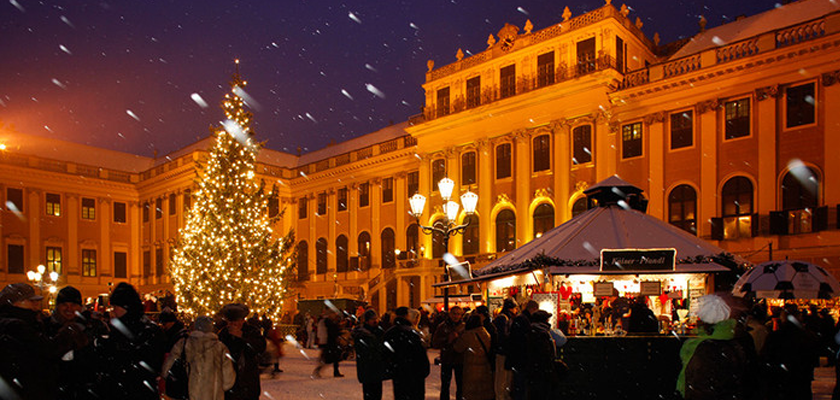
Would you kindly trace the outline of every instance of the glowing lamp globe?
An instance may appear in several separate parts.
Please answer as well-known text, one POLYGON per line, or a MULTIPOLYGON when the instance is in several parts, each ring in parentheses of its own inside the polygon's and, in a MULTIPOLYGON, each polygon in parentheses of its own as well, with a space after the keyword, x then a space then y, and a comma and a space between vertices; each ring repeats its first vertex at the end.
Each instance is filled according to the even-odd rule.
POLYGON ((444 211, 450 221, 455 221, 457 218, 460 205, 453 201, 449 201, 444 204, 444 211))
POLYGON ((425 206, 426 199, 423 195, 419 194, 415 194, 409 198, 410 207, 411 209, 411 213, 415 218, 419 218, 422 214, 425 206))
POLYGON ((441 196, 443 200, 448 201, 451 197, 454 187, 454 181, 448 178, 444 178, 439 181, 438 186, 441 196))
POLYGON ((470 191, 468 191, 460 196, 461 202, 463 206, 465 213, 469 214, 473 214, 476 209, 478 199, 478 195, 470 191))

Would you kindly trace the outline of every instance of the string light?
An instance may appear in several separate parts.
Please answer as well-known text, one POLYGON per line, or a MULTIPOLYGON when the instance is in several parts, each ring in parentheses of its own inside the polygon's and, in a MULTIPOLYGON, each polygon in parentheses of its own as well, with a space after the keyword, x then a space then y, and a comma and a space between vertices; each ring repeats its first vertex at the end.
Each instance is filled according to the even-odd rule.
POLYGON ((231 84, 231 93, 226 94, 222 104, 226 119, 236 124, 236 133, 228 131, 229 124, 216 128, 213 133, 215 141, 206 159, 199 164, 197 186, 189 215, 184 228, 179 231, 179 239, 175 246, 170 270, 180 309, 193 316, 215 314, 227 303, 236 302, 246 304, 254 312, 278 320, 282 311, 283 299, 288 296, 294 258, 290 248, 294 241, 293 231, 278 239, 271 227, 283 214, 268 217, 268 202, 276 196, 276 186, 267 192, 265 182, 257 177, 255 164, 260 145, 252 140, 251 122, 252 114, 244 108, 244 100, 236 94, 236 90, 246 85, 236 73, 231 84))

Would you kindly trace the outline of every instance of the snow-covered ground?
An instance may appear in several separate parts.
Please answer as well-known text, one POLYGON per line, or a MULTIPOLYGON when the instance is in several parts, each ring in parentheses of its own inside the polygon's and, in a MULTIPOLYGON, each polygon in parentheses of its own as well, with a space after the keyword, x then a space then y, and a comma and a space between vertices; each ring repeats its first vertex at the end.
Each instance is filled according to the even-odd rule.
MULTIPOLYGON (((313 370, 317 364, 319 350, 313 349, 296 349, 292 344, 288 343, 284 347, 285 357, 280 360, 280 367, 285 372, 276 374, 273 379, 267 374, 263 374, 261 380, 263 394, 260 399, 269 400, 282 400, 334 399, 339 400, 348 399, 359 400, 363 399, 361 385, 356 378, 356 366, 354 361, 345 361, 340 363, 340 372, 345 376, 341 378, 334 378, 331 364, 326 366, 321 373, 322 378, 318 379, 311 376, 313 370)), ((440 383, 440 368, 432 363, 430 375, 426 380, 426 400, 439 399, 440 383)), ((393 400, 393 390, 390 381, 384 381, 383 386, 383 400, 393 400)), ((437 355, 437 350, 429 350, 430 363, 437 355)), ((454 386, 451 391, 454 400, 454 386)))

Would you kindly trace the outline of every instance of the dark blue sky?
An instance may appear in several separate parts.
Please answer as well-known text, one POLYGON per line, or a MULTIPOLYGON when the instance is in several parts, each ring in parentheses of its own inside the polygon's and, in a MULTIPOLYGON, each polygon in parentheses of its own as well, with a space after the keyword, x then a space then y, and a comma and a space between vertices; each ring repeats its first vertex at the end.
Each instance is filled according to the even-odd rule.
MULTIPOLYGON (((522 27, 529 18, 537 31, 560 21, 565 4, 577 15, 604 5, 603 0, 585 0, 566 3, 541 0, 502 1, 492 0, 359 1, 355 2, 266 0, 230 1, 206 0, 149 0, 145 1, 83 0, 50 1, 4 0, 0 4, 0 125, 23 132, 150 156, 156 148, 161 156, 200 139, 223 117, 218 106, 234 68, 233 59, 241 58, 241 72, 249 84, 246 90, 259 106, 254 110, 256 135, 270 148, 294 153, 298 146, 305 152, 322 148, 333 140, 340 142, 404 120, 421 111, 427 59, 434 59, 438 67, 453 62, 458 48, 475 53, 485 50, 487 37, 508 22, 522 27)), ((704 14, 713 28, 742 14, 752 15, 776 6, 776 1, 686 0, 628 0, 632 18, 641 17, 648 37, 659 31, 664 43, 696 33, 698 16, 704 14)))

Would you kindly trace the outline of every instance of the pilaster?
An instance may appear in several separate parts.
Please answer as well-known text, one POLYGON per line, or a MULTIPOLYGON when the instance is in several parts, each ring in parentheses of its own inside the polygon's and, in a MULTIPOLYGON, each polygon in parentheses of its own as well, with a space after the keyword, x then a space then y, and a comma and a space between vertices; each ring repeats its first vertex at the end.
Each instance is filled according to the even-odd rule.
MULTIPOLYGON (((420 225, 428 225, 430 211, 429 213, 425 210, 432 210, 431 203, 432 184, 431 181, 431 165, 430 158, 428 154, 421 155, 421 165, 419 171, 419 192, 427 197, 425 208, 419 220, 420 225)), ((423 249, 419 251, 418 258, 431 258, 432 252, 432 236, 424 234, 421 231, 418 237, 419 246, 423 249)))
POLYGON ((140 203, 136 201, 132 201, 128 203, 128 223, 130 231, 130 249, 128 257, 127 276, 132 284, 136 284, 140 283, 132 280, 134 278, 142 277, 142 264, 141 233, 142 221, 141 216, 140 203))
POLYGON ((26 193, 28 196, 28 201, 24 204, 28 205, 29 235, 29 265, 24 265, 24 273, 32 268, 40 262, 40 255, 42 244, 40 234, 40 229, 41 215, 45 212, 41 200, 42 190, 26 188, 26 193))
POLYGON ((369 187, 369 192, 371 208, 371 249, 370 251, 371 265, 382 267, 381 244, 381 229, 382 185, 381 178, 375 178, 371 183, 369 187))
POLYGON ((699 206, 698 227, 698 238, 711 235, 711 226, 710 219, 717 216, 718 193, 717 186, 717 144, 718 140, 717 117, 718 100, 703 101, 697 104, 697 113, 700 117, 700 132, 698 136, 701 153, 699 206))
POLYGON ((554 141, 553 139, 555 167, 553 176, 554 180, 554 191, 555 215, 554 226, 559 226, 571 216, 568 204, 570 193, 571 153, 571 138, 570 131, 571 127, 566 120, 556 120, 551 123, 551 127, 554 134, 554 141))
MULTIPOLYGON (((840 148, 840 135, 836 135, 836 131, 831 134, 831 129, 826 128, 826 134, 824 135, 825 171, 824 182, 837 182, 840 177, 840 157, 837 157, 836 149, 840 148)), ((824 104, 828 105, 822 108, 828 110, 833 105, 840 104, 840 70, 822 74, 822 81, 824 104)), ((834 184, 825 184, 823 204, 836 204, 840 203, 840 185, 834 184)), ((824 112, 825 118, 824 127, 835 127, 840 126, 840 113, 836 112, 824 112)))
POLYGON ((598 118, 593 131, 593 136, 595 151, 594 157, 596 177, 594 181, 599 182, 616 173, 617 169, 617 165, 618 147, 617 138, 621 128, 619 122, 610 122, 605 118, 598 118))
POLYGON ((664 153, 665 149, 664 138, 665 133, 664 128, 664 122, 667 116, 666 112, 658 112, 653 114, 646 116, 644 121, 648 129, 648 147, 647 151, 649 166, 649 181, 648 196, 649 204, 647 213, 652 216, 662 220, 666 220, 664 212, 664 153))
POLYGON ((493 175, 492 161, 493 145, 485 139, 480 139, 476 142, 477 146, 478 190, 479 202, 477 207, 479 222, 479 240, 481 253, 488 253, 492 251, 491 244, 488 238, 490 238, 492 201, 493 175))
MULTIPOLYGON (((64 250, 66 257, 63 261, 63 266, 65 278, 72 273, 74 275, 81 276, 81 263, 78 234, 79 214, 79 199, 78 194, 73 193, 69 193, 65 195, 67 208, 64 218, 67 218, 67 242, 64 250)), ((97 208, 97 218, 101 221, 101 214, 97 208)), ((107 236, 107 232, 104 233, 100 232, 101 237, 107 236)), ((99 209, 102 206, 97 205, 99 209)))
POLYGON ((336 191, 334 188, 330 188, 327 192, 327 217, 328 225, 327 248, 327 265, 328 275, 331 275, 337 271, 336 233, 336 205, 337 200, 336 191))
POLYGON ((776 210, 777 154, 777 124, 776 100, 779 95, 779 86, 772 86, 756 89, 756 100, 755 104, 757 116, 756 131, 758 146, 758 167, 756 213, 765 214, 776 210))
POLYGON ((516 247, 525 242, 529 236, 528 227, 528 221, 529 215, 528 210, 531 191, 531 159, 529 149, 530 136, 523 129, 514 133, 514 138, 515 154, 514 158, 515 164, 514 175, 516 184, 515 191, 516 225, 516 247))
POLYGON ((98 201, 97 218, 99 222, 100 234, 100 253, 97 268, 97 277, 101 284, 106 283, 111 280, 113 276, 113 254, 111 248, 110 221, 112 201, 106 198, 100 198, 98 201), (104 279, 102 275, 107 275, 104 279))
POLYGON ((394 190, 396 214, 395 241, 395 248, 405 251, 406 239, 406 234, 407 224, 406 224, 408 200, 406 185, 406 177, 407 175, 405 171, 399 171, 394 178, 394 190))

